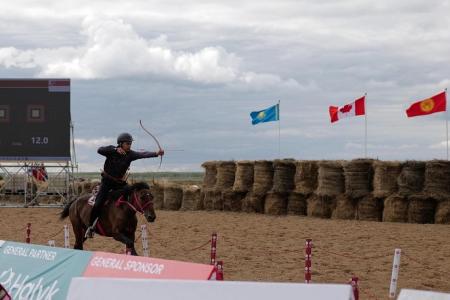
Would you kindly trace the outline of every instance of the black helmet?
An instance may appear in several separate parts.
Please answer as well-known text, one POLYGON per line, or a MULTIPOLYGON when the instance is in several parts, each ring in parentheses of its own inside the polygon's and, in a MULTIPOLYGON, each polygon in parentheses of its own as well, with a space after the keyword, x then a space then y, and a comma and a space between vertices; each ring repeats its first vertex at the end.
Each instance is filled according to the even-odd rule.
POLYGON ((118 136, 117 141, 118 144, 125 142, 129 142, 130 144, 133 140, 132 136, 130 135, 132 134, 126 133, 122 133, 118 136))

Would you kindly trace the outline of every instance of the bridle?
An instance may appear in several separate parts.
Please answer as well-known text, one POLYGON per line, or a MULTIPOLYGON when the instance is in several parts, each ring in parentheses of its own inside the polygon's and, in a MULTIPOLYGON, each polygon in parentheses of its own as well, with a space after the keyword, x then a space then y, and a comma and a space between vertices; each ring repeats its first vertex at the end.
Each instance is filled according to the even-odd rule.
POLYGON ((140 201, 139 192, 133 190, 131 202, 126 200, 124 196, 123 195, 119 197, 116 202, 116 207, 120 206, 121 204, 125 204, 129 206, 134 212, 138 212, 142 214, 144 214, 145 209, 148 208, 153 208, 153 198, 149 191, 148 190, 144 193, 146 194, 141 195, 141 200, 143 197, 146 201, 144 202, 140 201))

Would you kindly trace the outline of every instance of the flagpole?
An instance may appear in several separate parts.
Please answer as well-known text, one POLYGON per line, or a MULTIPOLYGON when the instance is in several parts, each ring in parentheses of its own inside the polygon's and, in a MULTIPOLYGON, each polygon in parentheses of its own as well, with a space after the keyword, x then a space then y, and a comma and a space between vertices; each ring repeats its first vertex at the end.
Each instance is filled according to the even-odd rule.
MULTIPOLYGON (((448 134, 448 114, 447 103, 446 106, 446 119, 445 117, 446 121, 446 156, 447 162, 449 159, 449 143, 448 139, 449 141, 448 134)), ((445 88, 445 97, 447 93, 447 88, 445 88)))
POLYGON ((364 113, 365 119, 365 144, 364 153, 364 157, 367 158, 367 105, 366 107, 367 99, 367 91, 364 95, 364 101, 365 115, 364 113))
POLYGON ((281 131, 280 127, 281 127, 280 123, 281 123, 279 114, 280 106, 280 99, 278 102, 277 112, 278 122, 278 155, 279 159, 281 159, 280 142, 281 144, 280 140, 281 141, 280 135, 281 131))

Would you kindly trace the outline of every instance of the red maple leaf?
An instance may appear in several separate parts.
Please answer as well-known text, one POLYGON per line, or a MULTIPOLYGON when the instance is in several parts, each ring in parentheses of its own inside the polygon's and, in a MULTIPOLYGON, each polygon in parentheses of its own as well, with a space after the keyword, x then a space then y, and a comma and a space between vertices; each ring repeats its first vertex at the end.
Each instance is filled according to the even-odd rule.
POLYGON ((348 104, 344 106, 339 109, 340 112, 342 113, 346 113, 351 111, 352 109, 352 104, 348 104))

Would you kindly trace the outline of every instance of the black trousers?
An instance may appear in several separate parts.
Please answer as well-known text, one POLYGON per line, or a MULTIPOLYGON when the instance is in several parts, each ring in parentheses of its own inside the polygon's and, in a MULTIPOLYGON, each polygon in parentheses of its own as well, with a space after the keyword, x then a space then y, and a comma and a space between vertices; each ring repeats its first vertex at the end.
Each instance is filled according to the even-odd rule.
POLYGON ((126 182, 121 183, 115 182, 114 181, 103 178, 101 182, 99 190, 96 197, 94 205, 91 212, 89 225, 92 226, 96 218, 100 216, 101 210, 103 208, 104 204, 107 199, 108 194, 110 190, 116 190, 121 188, 125 186, 126 182))

